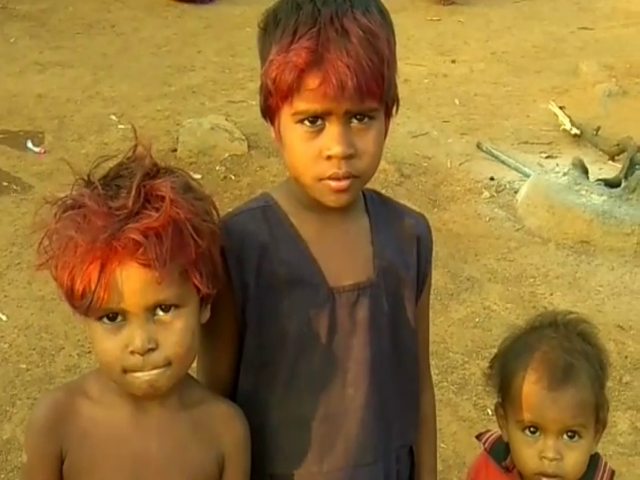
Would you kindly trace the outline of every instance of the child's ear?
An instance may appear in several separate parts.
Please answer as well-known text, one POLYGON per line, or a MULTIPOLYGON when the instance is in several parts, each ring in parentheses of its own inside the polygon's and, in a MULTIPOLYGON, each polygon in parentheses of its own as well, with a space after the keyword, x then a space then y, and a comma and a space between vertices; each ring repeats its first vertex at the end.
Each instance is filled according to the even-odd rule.
POLYGON ((275 125, 270 125, 270 132, 273 140, 279 147, 281 144, 281 139, 278 126, 277 124, 273 124, 275 125))
POLYGON ((594 437, 593 448, 593 452, 594 454, 601 440, 605 430, 606 430, 608 421, 606 417, 601 421, 600 421, 598 425, 596 425, 595 438, 594 437))
POLYGON ((205 324, 209 319, 211 315, 211 302, 206 302, 208 303, 202 303, 200 309, 200 322, 201 324, 205 324))
POLYGON ((609 404, 607 400, 598 410, 597 413, 597 421, 595 430, 594 445, 594 452, 597 447, 608 425, 609 404))
POLYGON ((502 403, 499 401, 494 404, 494 412, 502 437, 505 442, 508 442, 508 433, 506 415, 502 403))
POLYGON ((282 139, 280 129, 280 123, 279 118, 275 118, 277 119, 272 123, 269 123, 270 135, 271 133, 272 138, 277 145, 279 147, 280 147, 282 143, 282 139))

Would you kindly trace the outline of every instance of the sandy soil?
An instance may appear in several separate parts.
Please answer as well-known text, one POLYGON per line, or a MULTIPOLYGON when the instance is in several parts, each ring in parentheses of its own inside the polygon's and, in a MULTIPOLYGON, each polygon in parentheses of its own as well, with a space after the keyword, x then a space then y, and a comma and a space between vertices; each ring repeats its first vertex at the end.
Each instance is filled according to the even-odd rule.
MULTIPOLYGON (((600 326, 614 360, 611 419, 601 448, 619 472, 619 479, 635 479, 640 468, 640 422, 638 414, 640 356, 638 258, 582 246, 558 246, 523 229, 514 212, 514 193, 519 178, 475 150, 478 139, 537 160, 536 167, 550 167, 558 160, 540 158, 541 152, 567 156, 577 151, 603 164, 601 157, 560 132, 546 105, 551 98, 566 106, 578 118, 603 125, 612 136, 630 134, 640 138, 637 116, 640 93, 640 4, 635 0, 462 0, 460 5, 444 8, 423 0, 394 0, 389 3, 398 30, 402 103, 376 185, 428 213, 437 236, 433 328, 433 357, 438 398, 442 479, 459 478, 477 449, 472 434, 494 422, 487 412, 493 401, 482 384, 481 372, 494 346, 509 326, 544 306, 574 307, 591 315, 600 326)), ((78 374, 92 362, 80 325, 63 306, 46 275, 34 273, 32 217, 43 196, 66 188, 70 176, 64 160, 83 168, 100 155, 123 151, 131 140, 128 130, 118 129, 110 114, 133 122, 154 141, 159 158, 173 158, 180 124, 186 119, 216 113, 229 116, 249 138, 250 155, 225 161, 222 170, 206 164, 192 166, 226 209, 276 181, 282 171, 256 106, 257 70, 254 23, 268 0, 220 0, 217 5, 195 7, 159 0, 92 2, 77 0, 0 0, 1 129, 44 130, 49 154, 41 156, 0 146, 2 230, 0 234, 0 313, 0 325, 0 479, 18 479, 24 423, 36 398, 46 389, 78 374)))

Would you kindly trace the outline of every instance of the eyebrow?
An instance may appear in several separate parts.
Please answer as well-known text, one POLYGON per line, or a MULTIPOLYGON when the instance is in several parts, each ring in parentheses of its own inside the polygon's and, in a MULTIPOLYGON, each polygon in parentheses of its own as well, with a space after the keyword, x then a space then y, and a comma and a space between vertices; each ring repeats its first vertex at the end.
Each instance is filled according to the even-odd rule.
MULTIPOLYGON (((155 308, 161 305, 175 305, 181 303, 182 299, 181 295, 176 295, 171 298, 167 295, 158 298, 157 300, 145 306, 144 310, 150 310, 155 308)), ((120 306, 114 306, 106 304, 95 309, 95 315, 101 316, 113 312, 121 313, 125 313, 128 311, 120 306)))
MULTIPOLYGON (((586 424, 582 423, 578 423, 572 424, 571 422, 569 427, 565 427, 564 430, 587 430, 588 428, 586 424)), ((516 423, 521 426, 532 425, 539 425, 539 422, 531 421, 527 421, 524 419, 519 419, 521 418, 517 419, 516 418, 516 423)))
MULTIPOLYGON (((291 113, 291 116, 296 117, 302 118, 307 117, 323 117, 330 116, 336 112, 328 109, 316 108, 304 108, 302 109, 296 110, 291 113)), ((344 115, 364 114, 372 114, 380 112, 383 108, 379 106, 374 107, 366 107, 354 109, 349 109, 345 110, 344 115)))

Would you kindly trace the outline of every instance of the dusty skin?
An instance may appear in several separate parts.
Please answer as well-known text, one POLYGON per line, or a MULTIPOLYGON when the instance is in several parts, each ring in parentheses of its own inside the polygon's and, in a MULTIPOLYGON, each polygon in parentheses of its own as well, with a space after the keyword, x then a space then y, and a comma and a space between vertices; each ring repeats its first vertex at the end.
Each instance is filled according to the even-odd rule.
MULTIPOLYGON (((439 417, 440 467, 443 479, 460 478, 477 449, 472 434, 495 423, 487 410, 494 402, 483 387, 481 371, 497 342, 511 323, 543 306, 578 308, 595 318, 612 353, 614 367, 611 385, 612 411, 601 449, 623 480, 634 480, 640 470, 639 444, 640 352, 638 257, 622 257, 583 246, 563 247, 538 239, 522 228, 514 213, 514 191, 519 177, 475 150, 479 139, 522 157, 533 167, 550 167, 577 153, 604 169, 608 168, 600 155, 580 146, 559 129, 546 104, 553 99, 586 123, 606 125, 608 135, 640 137, 636 111, 640 99, 639 8, 637 0, 462 0, 445 8, 428 0, 393 0, 390 4, 399 39, 401 111, 392 128, 383 165, 374 184, 423 210, 433 223, 436 245, 433 305, 433 357, 439 417)), ((184 120, 216 113, 229 116, 247 136, 251 154, 221 164, 183 163, 201 176, 224 210, 276 182, 282 173, 268 131, 258 115, 255 22, 267 0, 221 0, 211 5, 193 6, 162 0, 91 2, 78 0, 0 0, 0 50, 2 68, 0 129, 45 131, 48 154, 41 156, 0 146, 0 168, 34 186, 33 190, 0 189, 3 228, 0 237, 0 433, 0 479, 18 480, 25 423, 37 397, 44 391, 82 373, 92 362, 81 326, 60 301, 47 276, 33 272, 32 219, 43 195, 64 190, 70 177, 64 159, 83 169, 97 156, 126 150, 132 137, 109 116, 135 122, 143 132, 154 139, 158 157, 173 160, 179 126, 184 120)))

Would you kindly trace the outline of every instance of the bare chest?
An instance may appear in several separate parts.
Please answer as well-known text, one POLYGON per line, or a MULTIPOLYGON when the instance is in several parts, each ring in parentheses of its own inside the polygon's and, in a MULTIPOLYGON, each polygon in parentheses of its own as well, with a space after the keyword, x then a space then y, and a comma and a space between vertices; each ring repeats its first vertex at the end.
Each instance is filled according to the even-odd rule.
POLYGON ((168 480, 216 480, 222 477, 223 455, 215 436, 198 426, 196 422, 185 421, 155 422, 127 422, 110 419, 110 421, 79 422, 71 431, 65 443, 65 457, 63 467, 63 479, 68 480, 168 480))

